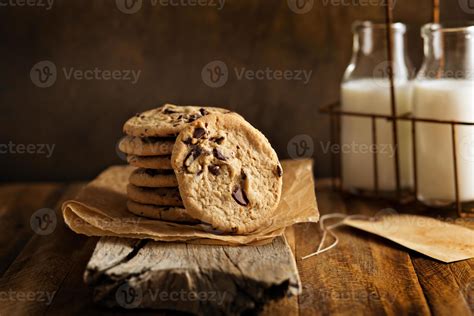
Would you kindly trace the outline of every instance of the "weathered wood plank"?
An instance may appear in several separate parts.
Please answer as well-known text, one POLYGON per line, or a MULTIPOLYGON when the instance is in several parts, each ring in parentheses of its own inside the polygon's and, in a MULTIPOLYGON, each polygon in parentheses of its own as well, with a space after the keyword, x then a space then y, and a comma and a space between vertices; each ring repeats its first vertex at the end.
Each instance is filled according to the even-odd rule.
POLYGON ((435 315, 472 315, 474 312, 474 277, 472 260, 457 263, 447 264, 435 261, 417 254, 412 254, 413 262, 430 308, 435 315), (458 270, 464 270, 466 278, 457 279, 451 270, 453 266, 458 270))
MULTIPOLYGON (((299 315, 298 296, 290 296, 282 299, 278 301, 273 301, 268 304, 264 306, 264 310, 262 312, 262 316, 280 316, 278 315, 286 316, 299 315)), ((294 255, 296 250, 295 227, 291 226, 286 229, 285 234, 286 239, 289 246, 294 255)))
POLYGON ((258 310, 267 302, 289 295, 296 295, 301 288, 294 258, 288 245, 283 237, 276 238, 270 245, 233 247, 183 244, 184 243, 163 243, 151 241, 139 241, 105 237, 100 240, 88 265, 84 277, 85 281, 94 288, 95 300, 110 307, 170 309, 204 315, 209 314, 224 314, 228 315, 239 314, 245 311, 258 310))
MULTIPOLYGON (((399 315, 412 313, 427 316, 430 312, 409 257, 407 253, 403 250, 376 237, 350 228, 340 228, 336 230, 340 240, 339 245, 334 249, 328 252, 304 261, 299 258, 315 251, 321 238, 317 225, 306 225, 306 229, 296 229, 297 240, 296 255, 303 286, 303 294, 300 298, 300 315, 350 314, 361 315, 399 315)), ((356 199, 343 200, 339 194, 329 190, 326 182, 317 188, 318 202, 323 214, 336 212, 345 213, 356 212, 360 214, 372 215, 386 206, 382 204, 364 202, 356 199)))
MULTIPOLYGON (((445 264, 420 255, 415 253, 411 253, 412 260, 429 305, 434 314, 443 315, 474 315, 474 259, 457 262, 449 264, 445 264)), ((457 219, 455 223, 469 228, 474 229, 474 219, 457 219)), ((456 218, 455 212, 445 212, 443 217, 441 214, 439 218, 453 222, 456 218)))
POLYGON ((39 209, 52 207, 61 193, 62 185, 49 183, 39 184, 4 184, 0 186, 0 230, 3 234, 0 234, 0 276, 2 275, 20 252, 28 241, 35 233, 30 226, 30 219, 33 213, 39 209))
POLYGON ((51 302, 66 276, 74 265, 77 254, 83 251, 82 246, 88 239, 77 235, 70 231, 63 222, 60 213, 59 207, 63 200, 74 197, 82 185, 73 185, 68 188, 55 207, 55 215, 50 214, 57 223, 55 228, 50 234, 44 235, 35 234, 28 242, 20 253, 6 271, 0 281, 0 292, 9 294, 9 299, 0 301, 0 310, 6 314, 42 314, 51 302))

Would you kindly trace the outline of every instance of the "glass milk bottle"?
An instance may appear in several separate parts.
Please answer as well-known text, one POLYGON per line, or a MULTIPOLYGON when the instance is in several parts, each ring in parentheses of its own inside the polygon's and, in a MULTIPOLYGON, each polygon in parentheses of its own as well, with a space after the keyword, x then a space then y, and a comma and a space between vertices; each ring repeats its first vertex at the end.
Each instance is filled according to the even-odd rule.
MULTIPOLYGON (((393 123, 381 118, 376 119, 376 143, 373 145, 372 118, 343 116, 341 123, 341 140, 342 178, 344 190, 352 190, 374 191, 377 186, 380 191, 396 191, 395 151, 396 147, 393 140, 393 123), (377 157, 377 171, 374 170, 374 150, 377 157), (378 176, 375 178, 376 171, 378 176)), ((385 24, 375 24, 367 22, 356 22, 353 27, 354 40, 352 60, 346 71, 342 86, 342 109, 346 111, 386 115, 391 115, 390 81, 388 74, 387 37, 385 24)), ((396 103, 396 114, 401 115, 411 111, 411 77, 414 71, 408 59, 406 52, 406 26, 400 22, 391 25, 393 33, 393 54, 396 103)), ((401 188, 411 188, 413 183, 411 130, 409 122, 397 122, 400 177, 401 188)))
MULTIPOLYGON (((414 116, 421 118, 455 121, 474 122, 474 25, 469 26, 430 24, 421 29, 424 40, 424 51, 425 57, 423 65, 414 84, 414 116)), ((440 206, 452 203, 456 200, 451 126, 433 123, 419 122, 416 126, 416 131, 418 198, 425 203, 432 206, 440 206)), ((459 190, 459 197, 462 202, 474 201, 474 126, 459 125, 455 127, 456 133, 456 139, 457 170, 459 190)))

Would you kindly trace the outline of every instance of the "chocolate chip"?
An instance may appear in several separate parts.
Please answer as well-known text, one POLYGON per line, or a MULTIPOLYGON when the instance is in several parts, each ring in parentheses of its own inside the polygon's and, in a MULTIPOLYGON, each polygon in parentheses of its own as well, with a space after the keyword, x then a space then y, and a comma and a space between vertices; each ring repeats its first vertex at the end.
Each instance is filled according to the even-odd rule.
POLYGON ((136 113, 135 115, 136 117, 140 117, 141 113, 136 113))
POLYGON ((209 114, 208 111, 203 108, 202 107, 199 111, 202 116, 204 116, 208 114, 209 114))
POLYGON ((276 173, 278 177, 282 177, 283 172, 281 167, 282 166, 278 165, 277 164, 276 173))
POLYGON ((218 176, 220 173, 220 167, 216 165, 211 165, 207 167, 209 168, 208 169, 210 173, 216 176, 218 176))
POLYGON ((249 202, 247 197, 245 193, 240 186, 236 186, 233 191, 232 194, 232 196, 236 202, 240 205, 244 206, 248 206, 249 202))
POLYGON ((195 129, 193 135, 194 138, 200 138, 205 135, 206 131, 204 128, 199 127, 195 129))
POLYGON ((193 149, 193 157, 196 158, 200 156, 202 152, 202 148, 197 146, 193 149))
POLYGON ((222 144, 225 138, 223 137, 214 137, 210 139, 212 141, 217 143, 218 144, 222 144))
POLYGON ((202 151, 202 149, 201 148, 197 146, 193 146, 192 150, 189 152, 184 161, 184 167, 189 167, 195 159, 201 155, 202 151))
POLYGON ((141 115, 140 117, 141 119, 145 119, 145 115, 141 115))
POLYGON ((228 159, 216 148, 214 148, 213 153, 213 154, 217 159, 225 161, 226 160, 228 159))
POLYGON ((190 123, 194 121, 198 118, 199 118, 199 116, 195 114, 191 115, 187 118, 187 123, 190 123))
POLYGON ((192 143, 192 138, 189 138, 182 141, 182 142, 187 145, 191 145, 192 143))
POLYGON ((163 113, 166 114, 170 114, 177 113, 175 111, 168 109, 164 109, 163 113))
POLYGON ((243 180, 243 181, 247 179, 247 176, 243 170, 241 172, 241 180, 243 180))

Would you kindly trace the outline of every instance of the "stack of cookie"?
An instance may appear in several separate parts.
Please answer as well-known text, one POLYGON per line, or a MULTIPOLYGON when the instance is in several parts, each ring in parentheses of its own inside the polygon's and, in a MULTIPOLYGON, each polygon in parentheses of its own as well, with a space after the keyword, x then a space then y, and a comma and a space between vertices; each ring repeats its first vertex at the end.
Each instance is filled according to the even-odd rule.
POLYGON ((219 108, 188 106, 177 106, 169 104, 138 114, 127 121, 124 126, 124 132, 128 135, 120 141, 119 149, 126 154, 128 163, 138 168, 130 175, 127 191, 129 211, 137 215, 144 216, 149 218, 180 222, 195 222, 185 211, 178 187, 177 179, 171 165, 171 155, 177 136, 183 128, 192 122, 208 114, 215 113, 226 113, 230 111, 219 108))

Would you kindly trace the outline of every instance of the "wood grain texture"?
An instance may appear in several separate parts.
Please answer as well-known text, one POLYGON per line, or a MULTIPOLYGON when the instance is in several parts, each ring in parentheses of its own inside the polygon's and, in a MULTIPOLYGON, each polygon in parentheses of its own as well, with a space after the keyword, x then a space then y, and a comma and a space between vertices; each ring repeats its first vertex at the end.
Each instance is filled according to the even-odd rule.
POLYGON ((288 245, 283 237, 276 238, 271 245, 240 247, 197 245, 177 243, 163 243, 145 240, 138 240, 103 237, 99 242, 88 265, 84 276, 85 282, 93 288, 95 300, 109 307, 120 306, 126 308, 150 308, 176 310, 201 315, 239 315, 245 312, 258 311, 269 301, 298 294, 301 286, 294 258, 288 245))
MULTIPOLYGON (((0 134, 6 142, 56 145, 53 156, 8 154, 0 156, 0 180, 90 179, 107 166, 121 162, 114 149, 120 137, 122 124, 131 115, 164 102, 228 105, 241 113, 253 124, 267 135, 282 159, 290 156, 287 147, 291 139, 300 134, 308 135, 314 140, 314 155, 317 159, 317 175, 329 175, 329 155, 323 151, 321 144, 329 140, 327 118, 318 114, 318 107, 338 100, 340 82, 351 55, 351 24, 358 19, 383 20, 383 6, 362 4, 375 1, 337 1, 315 0, 312 10, 305 14, 296 14, 289 9, 286 1, 227 0, 222 11, 212 7, 152 6, 151 1, 143 0, 143 8, 135 14, 124 14, 118 10, 114 0, 56 0, 51 10, 36 7, 2 6, 0 13, 0 59, 1 63, 0 82, 0 134), (141 70, 141 75, 136 85, 122 80, 68 80, 62 71, 71 69, 141 70), (233 69, 267 69, 312 71, 311 79, 307 84, 294 80, 239 80, 233 69), (222 88, 210 88, 200 79, 203 66, 214 60, 223 60, 231 72, 228 81, 222 88), (28 77, 31 69, 38 61, 51 60, 58 68, 57 82, 50 88, 37 88, 28 77)), ((432 18, 430 1, 398 0, 395 9, 395 18, 409 24, 409 54, 415 65, 420 65, 423 50, 418 28, 432 18)), ((473 17, 462 11, 456 0, 442 2, 442 20, 467 20, 473 17)))
POLYGON ((50 183, 33 185, 21 184, 4 185, 0 186, 0 230, 2 233, 0 236, 0 258, 2 258, 0 265, 0 275, 2 275, 20 252, 28 241, 35 233, 32 229, 30 224, 30 220, 35 211, 40 209, 53 207, 60 195, 62 186, 57 184, 50 183))
MULTIPOLYGON (((368 234, 348 228, 339 228, 336 233, 340 239, 338 246, 334 249, 318 256, 303 261, 298 258, 315 251, 319 242, 321 234, 316 225, 306 225, 296 230, 296 237, 298 241, 296 252, 298 267, 303 281, 303 294, 300 298, 299 304, 302 315, 354 314, 363 315, 378 315, 382 314, 393 315, 412 314, 429 315, 430 311, 409 256, 406 252, 394 245, 368 234)), ((350 214, 354 213, 368 215, 373 215, 386 206, 375 203, 365 203, 352 199, 343 200, 340 194, 330 191, 326 181, 318 187, 318 203, 323 214, 336 212, 350 214)))
MULTIPOLYGON (((413 263, 421 285, 422 285, 428 303, 435 314, 444 315, 472 315, 474 312, 474 260, 467 260, 453 263, 448 265, 429 259, 418 254, 411 254, 413 263)), ((462 225, 474 230, 474 219, 468 219, 456 220, 455 211, 453 211, 442 217, 446 220, 455 220, 458 225, 462 225)))
MULTIPOLYGON (((286 236, 290 248, 296 255, 303 288, 302 295, 268 304, 263 311, 263 315, 326 315, 334 313, 344 315, 472 315, 474 311, 474 259, 450 264, 444 264, 417 254, 372 235, 349 229, 337 229, 341 242, 336 249, 303 262, 299 258, 315 250, 320 239, 320 233, 316 225, 301 224, 289 229, 286 236)), ((4 273, 0 278, 0 314, 10 315, 36 314, 59 315, 180 315, 178 312, 142 310, 128 310, 121 308, 106 308, 93 302, 94 292, 84 284, 83 273, 98 239, 76 235, 59 222, 54 232, 47 236, 32 235, 20 248, 11 248, 6 237, 2 241, 1 248, 0 267, 5 267, 4 273), (51 295, 52 302, 47 304, 46 295, 51 295)), ((15 219, 7 222, 17 226, 21 230, 30 224, 17 219, 14 213, 20 211, 30 214, 38 205, 59 205, 56 200, 62 200, 74 194, 80 186, 67 186, 59 184, 12 184, 0 186, 0 217, 15 219)), ((328 181, 317 181, 317 191, 320 208, 324 213, 336 212, 375 214, 391 205, 385 202, 377 202, 342 196, 329 190, 328 181)), ((428 213, 437 218, 455 221, 455 212, 438 211, 428 213)), ((112 267, 118 263, 117 257, 103 256, 112 271, 124 272, 112 267)), ((134 250, 130 243, 128 247, 120 247, 125 251, 118 257, 123 258, 134 250)), ((456 220, 457 224, 466 225, 474 230, 474 222, 456 220)), ((421 210, 402 210, 422 214, 421 210)), ((9 232, 10 227, 1 226, 9 232)))
MULTIPOLYGON (((33 235, 18 255, 15 260, 8 268, 0 280, 0 293, 8 293, 10 299, 2 300, 0 310, 7 314, 13 313, 20 314, 40 314, 45 312, 72 266, 75 260, 75 256, 83 250, 81 247, 88 239, 72 234, 63 222, 60 213, 60 205, 65 199, 74 197, 83 185, 72 185, 66 189, 64 194, 55 205, 54 211, 56 212, 55 218, 57 223, 54 231, 47 235, 33 235)), ((30 199, 25 194, 24 199, 30 199)))

